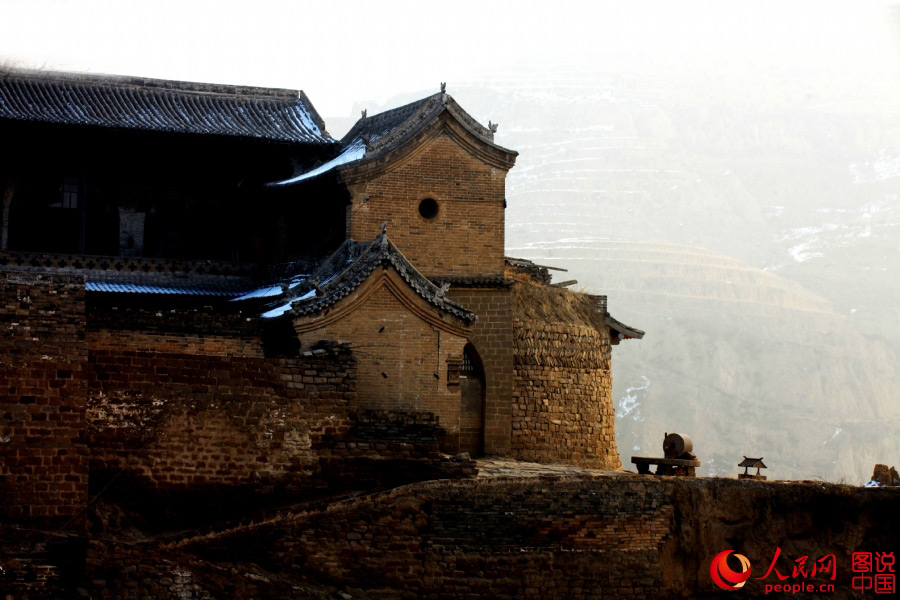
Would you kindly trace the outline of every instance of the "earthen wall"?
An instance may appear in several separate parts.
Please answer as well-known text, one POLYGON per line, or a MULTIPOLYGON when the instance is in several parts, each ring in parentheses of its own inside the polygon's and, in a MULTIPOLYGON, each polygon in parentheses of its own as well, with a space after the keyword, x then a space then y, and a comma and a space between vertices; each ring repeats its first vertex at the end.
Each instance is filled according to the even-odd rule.
MULTIPOLYGON (((337 502, 325 509, 283 515, 269 521, 196 536, 161 547, 123 548, 98 541, 89 556, 89 570, 104 586, 89 586, 94 598, 169 600, 189 591, 196 597, 289 597, 301 591, 311 597, 338 597, 342 594, 375 598, 469 599, 473 598, 626 599, 723 598, 710 576, 710 561, 723 550, 733 550, 750 558, 754 575, 740 592, 743 597, 767 597, 765 585, 784 581, 773 572, 762 582, 778 548, 781 552, 775 568, 792 583, 834 584, 837 598, 859 597, 851 588, 853 552, 892 552, 900 533, 894 514, 899 492, 888 489, 872 490, 812 482, 767 483, 717 479, 624 476, 552 477, 425 482, 378 494, 337 502), (810 563, 831 554, 837 566, 835 576, 791 577, 796 561, 805 556, 810 563), (160 576, 167 578, 167 587, 158 586, 160 576), (137 567, 123 573, 121 564, 137 567)), ((819 597, 814 593, 796 597, 819 597)))

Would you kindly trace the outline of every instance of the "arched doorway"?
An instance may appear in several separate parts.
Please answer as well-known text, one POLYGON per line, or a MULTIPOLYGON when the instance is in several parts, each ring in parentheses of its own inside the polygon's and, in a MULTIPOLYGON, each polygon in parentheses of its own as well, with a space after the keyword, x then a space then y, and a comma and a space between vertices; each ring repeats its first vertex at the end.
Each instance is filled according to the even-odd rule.
POLYGON ((482 361, 476 350, 472 344, 467 344, 464 349, 460 375, 461 400, 459 448, 461 452, 467 452, 472 456, 481 456, 484 452, 484 423, 485 377, 482 361))

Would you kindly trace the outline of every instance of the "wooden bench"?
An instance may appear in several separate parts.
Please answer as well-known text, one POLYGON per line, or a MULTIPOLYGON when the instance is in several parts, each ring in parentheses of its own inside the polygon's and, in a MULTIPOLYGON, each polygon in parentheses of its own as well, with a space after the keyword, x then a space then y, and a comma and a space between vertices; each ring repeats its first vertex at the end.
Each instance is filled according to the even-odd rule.
POLYGON ((632 457, 630 461, 636 465, 639 474, 651 474, 650 468, 652 464, 657 466, 655 475, 662 475, 695 476, 695 468, 701 466, 701 461, 695 459, 691 460, 686 459, 643 457, 632 457))

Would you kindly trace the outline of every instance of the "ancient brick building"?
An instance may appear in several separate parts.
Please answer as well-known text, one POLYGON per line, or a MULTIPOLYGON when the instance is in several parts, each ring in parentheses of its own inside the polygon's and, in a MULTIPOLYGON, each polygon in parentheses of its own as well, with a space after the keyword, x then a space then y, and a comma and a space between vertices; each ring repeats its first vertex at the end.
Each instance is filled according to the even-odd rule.
POLYGON ((618 469, 611 396, 610 345, 643 334, 610 318, 604 297, 580 295, 550 287, 545 269, 504 258, 505 179, 517 154, 494 143, 493 130, 480 125, 443 91, 398 109, 360 119, 342 140, 333 139, 303 92, 124 78, 14 72, 0 76, 0 144, 2 352, 0 356, 0 491, 4 515, 68 519, 87 503, 88 491, 115 477, 129 480, 135 490, 202 493, 241 488, 272 492, 341 487, 351 478, 402 477, 410 469, 466 472, 466 462, 448 463, 446 453, 497 454, 618 469))

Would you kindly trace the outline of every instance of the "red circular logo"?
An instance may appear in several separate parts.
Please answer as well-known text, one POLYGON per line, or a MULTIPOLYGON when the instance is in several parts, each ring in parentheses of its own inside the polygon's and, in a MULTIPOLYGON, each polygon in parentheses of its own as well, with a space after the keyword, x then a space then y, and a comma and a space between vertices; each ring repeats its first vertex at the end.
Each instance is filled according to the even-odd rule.
POLYGON ((741 562, 741 571, 737 572, 731 569, 727 563, 727 556, 733 552, 732 550, 726 550, 715 556, 710 565, 710 574, 713 581, 717 586, 724 590, 733 591, 743 587, 746 582, 750 577, 751 573, 750 561, 744 556, 740 554, 733 555, 741 562))

